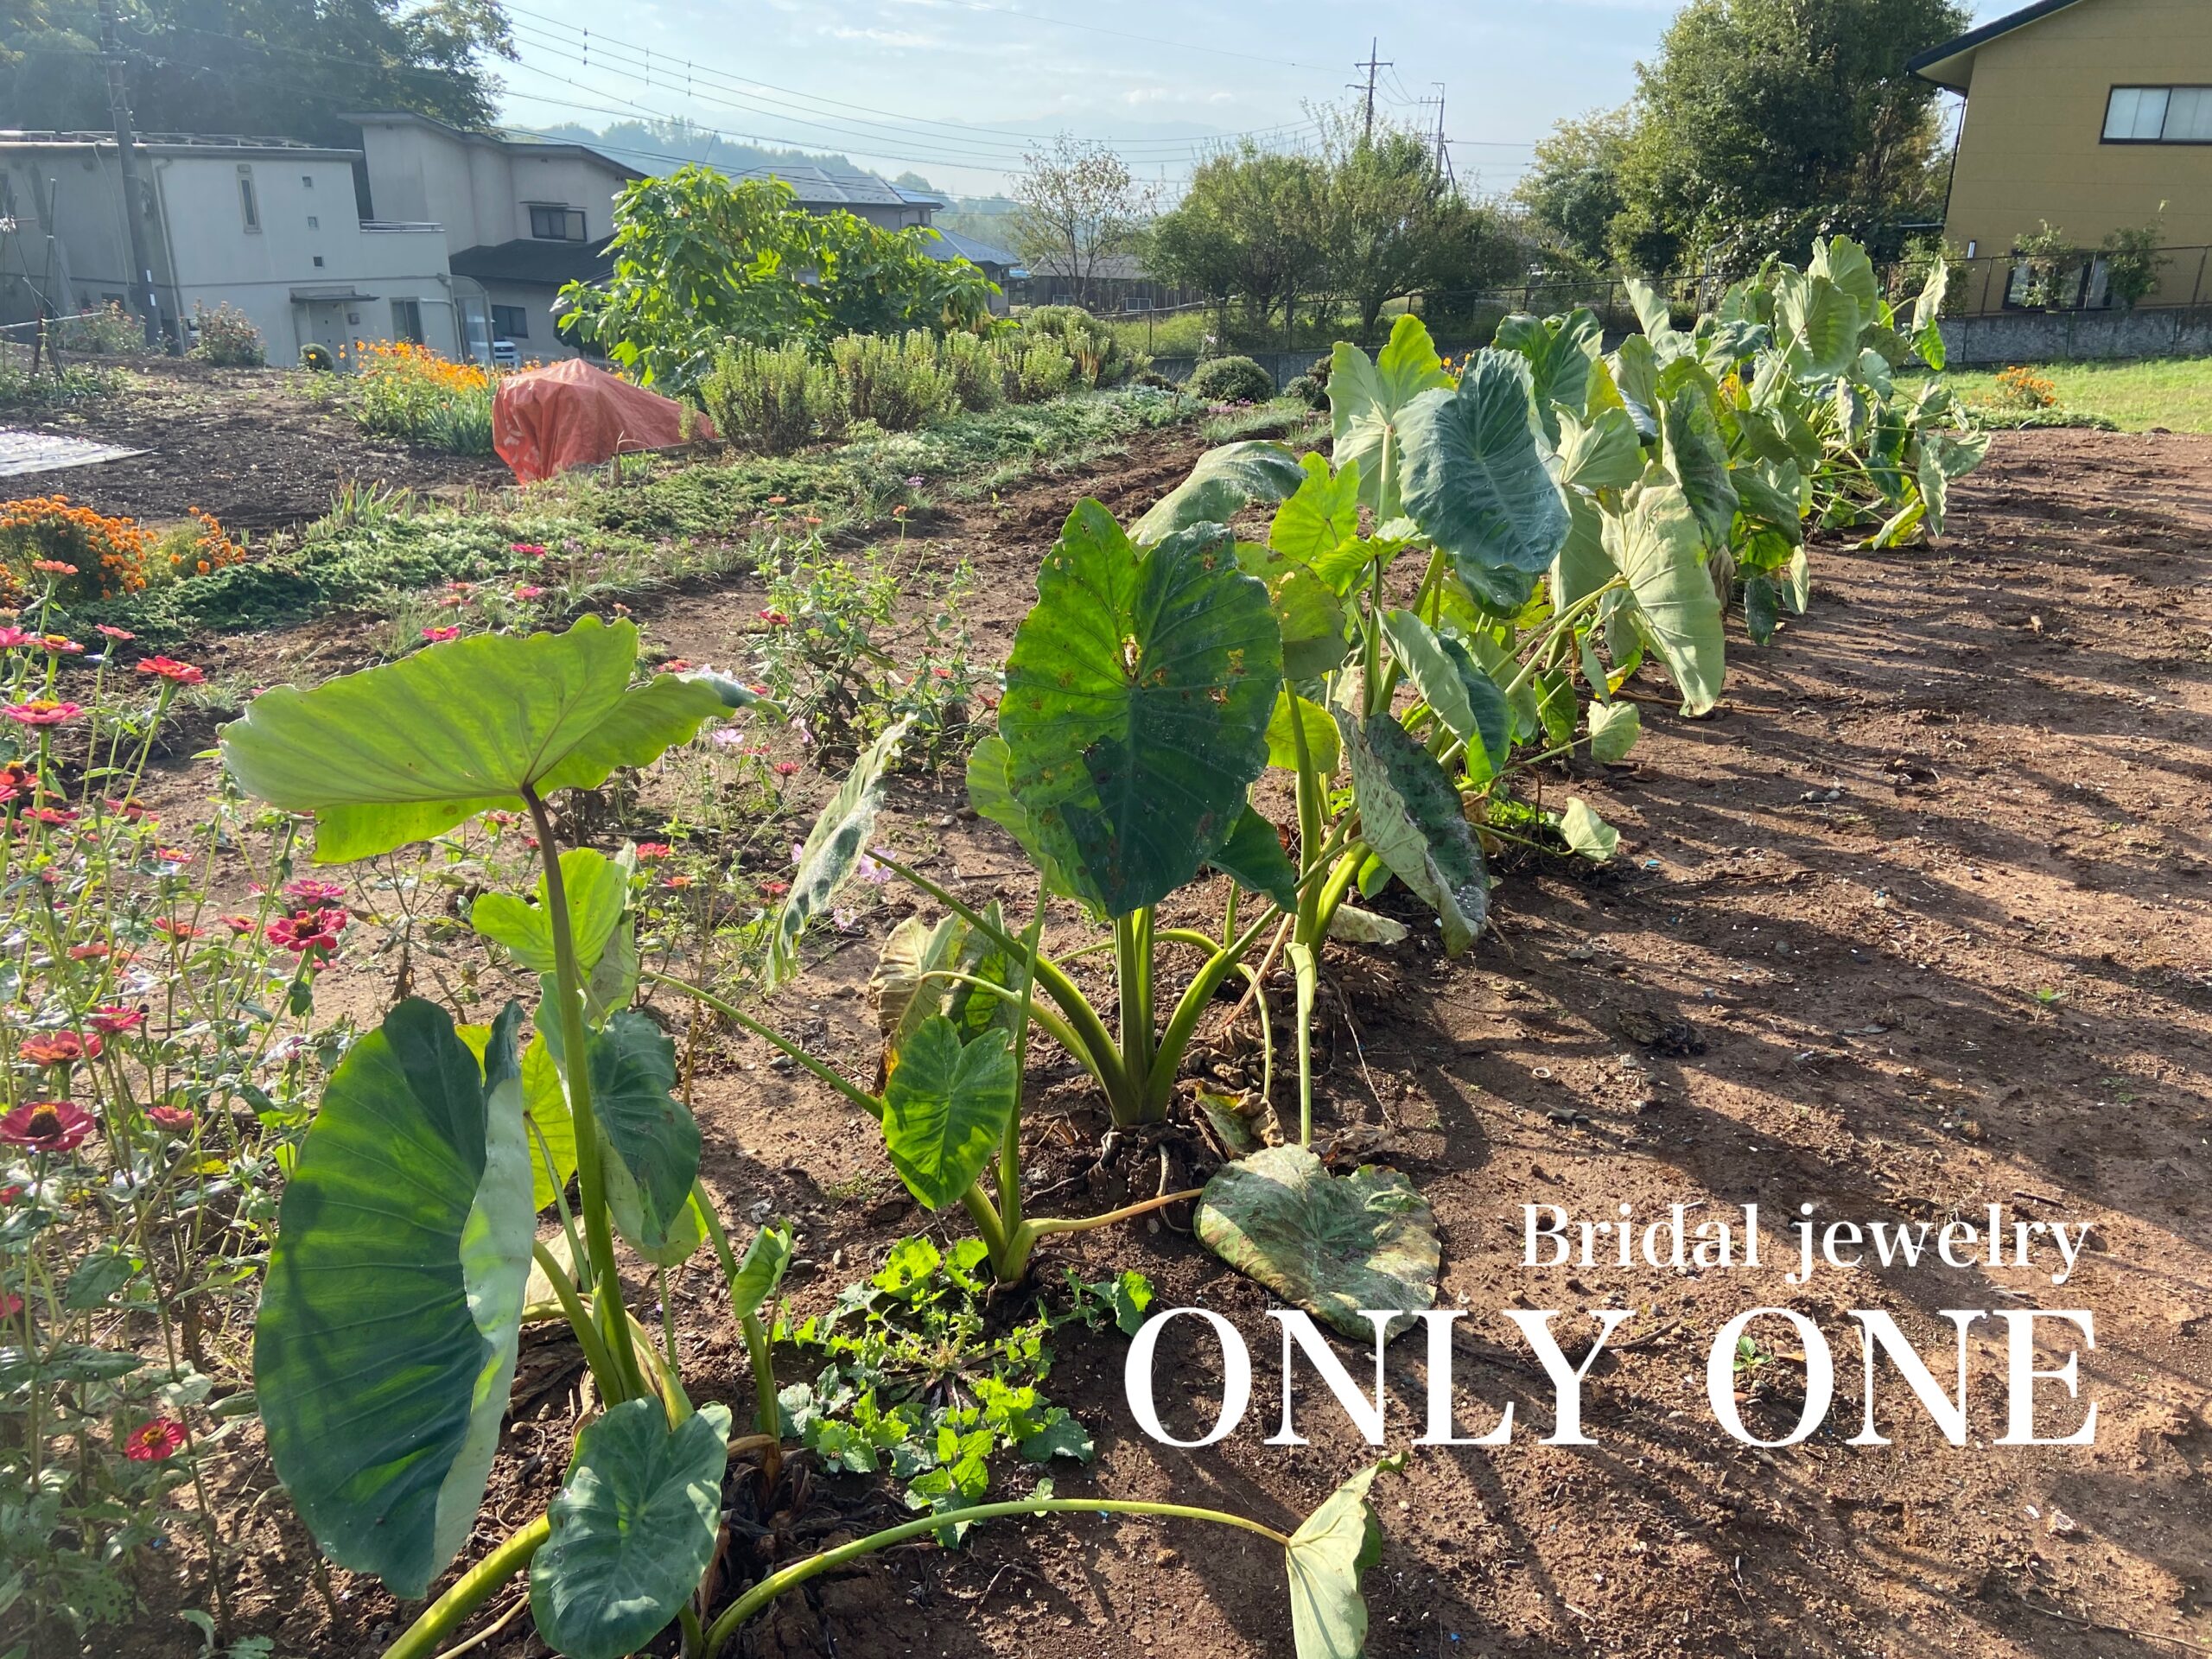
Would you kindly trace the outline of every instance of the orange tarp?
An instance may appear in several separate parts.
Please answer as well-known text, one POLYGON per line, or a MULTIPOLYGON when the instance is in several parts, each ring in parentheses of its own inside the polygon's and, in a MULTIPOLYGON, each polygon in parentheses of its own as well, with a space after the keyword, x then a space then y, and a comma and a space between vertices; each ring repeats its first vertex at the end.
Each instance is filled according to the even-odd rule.
POLYGON ((567 468, 607 460, 616 454, 663 448, 715 434, 704 416, 691 412, 688 431, 682 405, 595 367, 581 358, 503 378, 495 393, 493 414, 493 448, 522 482, 534 481, 567 468))

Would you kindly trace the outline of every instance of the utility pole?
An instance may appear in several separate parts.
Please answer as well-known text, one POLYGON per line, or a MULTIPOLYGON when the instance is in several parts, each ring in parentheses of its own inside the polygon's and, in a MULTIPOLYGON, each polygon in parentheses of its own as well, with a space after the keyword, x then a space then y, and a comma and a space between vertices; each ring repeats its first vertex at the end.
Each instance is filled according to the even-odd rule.
POLYGON ((161 345, 160 318, 144 226, 144 200, 141 189, 121 54, 115 0, 99 0, 102 47, 125 207, 125 214, 137 297, 142 308, 147 347, 153 350, 161 345))
POLYGON ((1436 97, 1419 100, 1421 106, 1426 108, 1433 105, 1436 114, 1431 140, 1433 149, 1435 169, 1440 178, 1456 184, 1445 126, 1446 83, 1442 81, 1431 82, 1437 89, 1436 97))
MULTIPOLYGON (((1366 71, 1363 84, 1364 105, 1363 132, 1365 140, 1371 142, 1374 117, 1376 74, 1380 68, 1395 67, 1395 60, 1378 60, 1379 38, 1371 38, 1370 58, 1352 67, 1366 71)), ((1363 91, 1363 82, 1347 83, 1350 90, 1363 91)))

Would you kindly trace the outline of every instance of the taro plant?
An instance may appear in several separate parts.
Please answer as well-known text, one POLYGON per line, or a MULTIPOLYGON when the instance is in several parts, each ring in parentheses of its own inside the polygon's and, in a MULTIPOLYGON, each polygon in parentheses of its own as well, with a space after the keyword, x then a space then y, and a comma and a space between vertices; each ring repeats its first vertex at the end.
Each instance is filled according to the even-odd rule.
MULTIPOLYGON (((723 1473, 734 1444, 777 1456, 782 1428, 760 1313, 791 1255, 789 1235, 768 1228, 737 1258, 697 1173, 701 1129, 674 1090, 674 1049, 655 1023, 629 1007, 639 981, 626 861, 562 843, 550 798, 648 762, 753 697, 710 674, 659 675, 636 684, 637 631, 586 617, 563 635, 479 635, 304 691, 271 690, 220 734, 224 761, 240 785, 276 807, 315 816, 315 856, 323 862, 374 857, 494 810, 526 811, 536 830, 542 872, 534 895, 484 894, 471 921, 540 979, 543 993, 526 1044, 522 1007, 511 1001, 487 1027, 458 1027, 439 1005, 407 996, 352 1047, 332 1077, 284 1193, 254 1342, 257 1398, 279 1478, 327 1554, 409 1598, 424 1595, 470 1535, 487 1483, 525 1319, 565 1317, 582 1350, 601 1409, 581 1427, 560 1496, 462 1574, 388 1650, 405 1659, 433 1653, 488 1595, 525 1570, 538 1635, 572 1659, 619 1659, 676 1624, 684 1655, 710 1659, 768 1599, 845 1560, 934 1530, 936 1519, 891 1529, 781 1568, 715 1612, 723 1473), (732 1443, 729 1408, 689 1399, 671 1342, 661 1349, 626 1305, 617 1236, 650 1267, 677 1262, 710 1240, 752 1355, 760 1433, 732 1443), (556 1236, 538 1237, 538 1212, 557 1210, 556 1236)), ((1370 1557, 1369 1470, 1289 1537, 1242 1517, 1173 1504, 1041 1498, 967 1509, 962 1522, 1065 1510, 1184 1516, 1262 1532, 1287 1548, 1301 1654, 1353 1654, 1364 1626, 1357 1576, 1370 1557)), ((808 849, 820 862, 856 860, 894 730, 875 747, 808 849)), ((801 881, 817 898, 825 883, 802 865, 801 881)))

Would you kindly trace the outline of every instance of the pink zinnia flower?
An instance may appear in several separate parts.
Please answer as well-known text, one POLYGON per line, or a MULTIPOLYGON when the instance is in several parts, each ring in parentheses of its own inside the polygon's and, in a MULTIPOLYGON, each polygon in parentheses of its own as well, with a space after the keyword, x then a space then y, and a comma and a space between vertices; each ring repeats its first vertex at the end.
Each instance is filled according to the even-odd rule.
POLYGON ((200 668, 164 656, 158 655, 143 659, 135 665, 136 671, 169 681, 179 685, 192 685, 204 683, 205 675, 200 668))
POLYGON ((548 550, 543 544, 518 542, 511 544, 511 552, 537 557, 543 557, 548 550))
POLYGON ((459 637, 461 631, 457 626, 426 626, 421 632, 422 639, 432 643, 442 643, 453 640, 459 637))
POLYGON ((124 1454, 129 1460, 146 1462, 167 1460, 181 1448, 184 1440, 184 1427, 176 1419, 156 1418, 131 1431, 124 1442, 124 1454))
POLYGON ((136 637, 131 632, 106 624, 96 625, 96 632, 111 640, 124 642, 134 640, 136 637))
POLYGON ((147 1017, 147 1009, 143 1007, 135 1008, 120 1006, 104 1006, 93 1010, 86 1018, 86 1022, 97 1031, 110 1035, 122 1034, 142 1027, 147 1017))
POLYGON ((526 584, 518 586, 513 591, 513 595, 517 600, 531 601, 542 596, 545 591, 542 587, 526 584))
POLYGON ((338 934, 350 920, 346 912, 335 908, 304 908, 269 924, 265 934, 271 944, 302 955, 327 952, 336 948, 338 934))
POLYGON ((284 896, 300 904, 321 906, 340 904, 346 896, 346 889, 343 884, 333 881, 302 878, 289 883, 281 890, 284 896))
POLYGON ((157 1105, 149 1109, 147 1116, 155 1125, 165 1129, 181 1132, 190 1128, 194 1119, 194 1114, 188 1109, 162 1105, 157 1105))
POLYGON ((635 855, 639 861, 652 861, 664 859, 671 855, 672 849, 669 843, 655 842, 639 843, 635 849, 635 855))
POLYGON ((0 1141, 47 1153, 67 1152, 75 1148, 89 1135, 95 1124, 92 1117, 69 1102, 30 1101, 0 1117, 0 1141))
POLYGON ((0 706, 0 715, 25 726, 38 727, 55 726, 74 718, 83 712, 82 705, 74 702, 38 700, 32 702, 0 706))
POLYGON ((0 650, 20 647, 30 644, 35 637, 27 631, 14 626, 0 626, 0 650))

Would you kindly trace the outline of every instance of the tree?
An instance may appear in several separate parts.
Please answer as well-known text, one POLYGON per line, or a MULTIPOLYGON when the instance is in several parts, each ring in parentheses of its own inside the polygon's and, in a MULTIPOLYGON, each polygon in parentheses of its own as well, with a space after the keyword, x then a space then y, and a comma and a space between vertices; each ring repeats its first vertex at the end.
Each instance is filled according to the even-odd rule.
POLYGON ((1067 276, 1077 305, 1090 306, 1100 267, 1104 260, 1132 251, 1154 209, 1155 192, 1133 176, 1120 156, 1102 144, 1078 141, 1064 132, 1049 151, 1029 154, 1012 194, 1017 207, 1012 218, 1015 250, 1030 266, 1067 276))
POLYGON ((1624 206, 1621 175, 1632 127, 1631 111, 1625 107, 1562 121, 1536 146, 1533 167, 1514 194, 1529 214, 1534 229, 1573 257, 1593 265, 1609 263, 1612 256, 1612 226, 1624 206))
POLYGON ((1181 204, 1156 220, 1147 244, 1147 258, 1155 276, 1206 293, 1225 309, 1231 299, 1243 302, 1247 327, 1255 337, 1265 332, 1278 308, 1288 327, 1301 298, 1321 291, 1326 267, 1323 240, 1327 192, 1326 168, 1313 157, 1262 150, 1249 138, 1201 162, 1181 204))
MULTIPOLYGON (((379 0, 138 0, 122 34, 134 117, 142 132, 254 132, 328 143, 356 144, 359 136, 339 112, 361 109, 406 109, 465 127, 483 127, 493 119, 499 86, 478 56, 515 57, 506 18, 497 0, 432 0, 419 5, 379 0)), ((10 4, 0 27, 0 99, 11 124, 102 130, 111 122, 88 7, 10 4)))
MULTIPOLYGON (((1938 137, 1934 86, 1904 70, 1908 58, 1964 30, 1968 15, 1948 0, 1692 0, 1669 27, 1656 60, 1638 67, 1639 86, 1617 163, 1620 206, 1611 219, 1611 251, 1636 268, 1664 271, 1699 259, 1726 268, 1747 265, 1773 249, 1800 257, 1815 235, 1842 231, 1878 244, 1898 223, 1936 216, 1941 199, 1929 199, 1938 137)), ((1540 194, 1581 165, 1596 167, 1595 185, 1609 165, 1609 131, 1586 119, 1554 135, 1558 169, 1541 169, 1531 188, 1540 194)), ((1603 189, 1582 206, 1595 212, 1603 189)))

